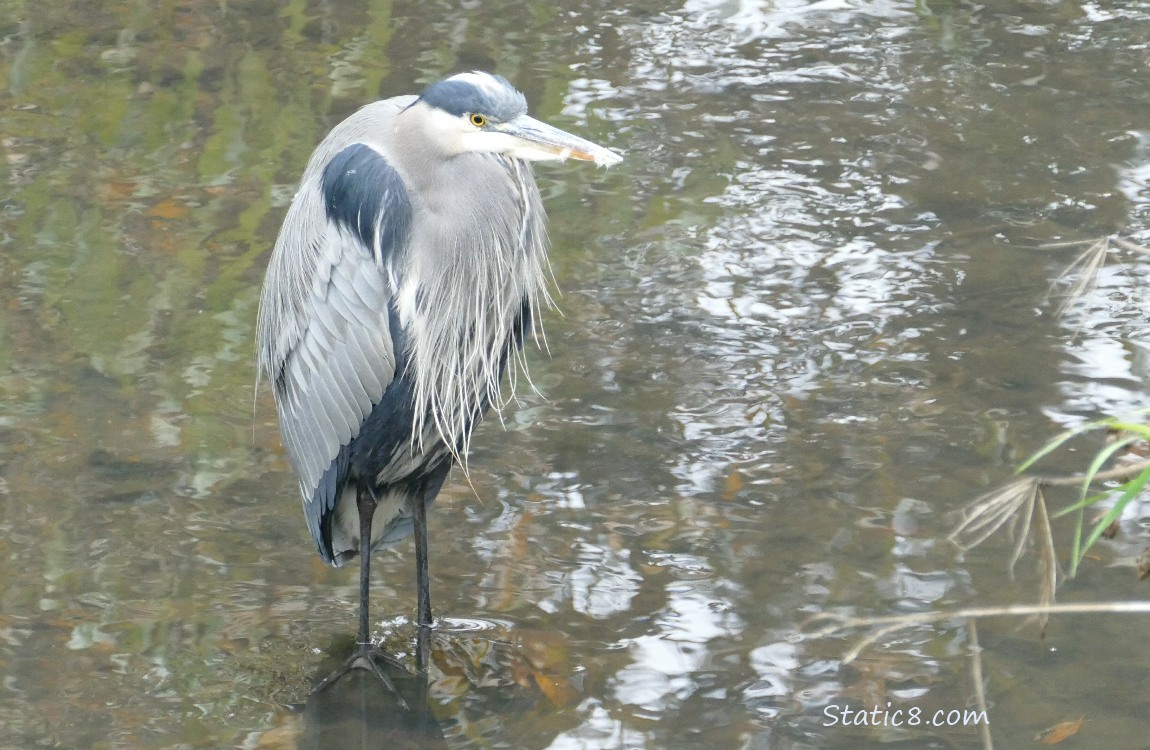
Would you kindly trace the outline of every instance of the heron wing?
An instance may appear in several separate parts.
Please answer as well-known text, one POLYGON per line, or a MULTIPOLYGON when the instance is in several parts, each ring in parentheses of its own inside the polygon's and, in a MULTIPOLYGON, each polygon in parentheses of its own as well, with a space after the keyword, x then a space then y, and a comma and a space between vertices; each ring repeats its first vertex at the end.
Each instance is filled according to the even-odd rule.
POLYGON ((331 516, 348 477, 348 448, 396 375, 396 352, 389 324, 394 293, 386 269, 407 246, 412 209, 401 177, 380 153, 363 144, 353 144, 336 153, 317 174, 306 177, 282 228, 272 265, 286 276, 281 305, 290 320, 277 334, 269 373, 274 383, 283 444, 297 476, 310 529, 322 557, 333 562, 331 516), (296 243, 303 236, 303 253, 296 243))

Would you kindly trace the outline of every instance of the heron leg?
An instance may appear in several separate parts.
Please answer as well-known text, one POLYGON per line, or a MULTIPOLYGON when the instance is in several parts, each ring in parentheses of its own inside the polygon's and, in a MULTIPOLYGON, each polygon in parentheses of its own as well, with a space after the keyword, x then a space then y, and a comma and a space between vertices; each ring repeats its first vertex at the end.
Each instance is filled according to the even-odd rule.
POLYGON ((418 628, 416 653, 417 667, 421 672, 426 672, 429 660, 430 628, 432 624, 429 575, 428 547, 426 517, 426 492, 420 491, 415 493, 412 502, 412 512, 415 542, 417 594, 417 622, 418 628))
POLYGON ((357 508, 359 517, 360 537, 359 551, 360 563, 360 593, 359 630, 356 643, 362 648, 371 645, 369 633, 371 534, 373 515, 378 502, 374 492, 369 486, 361 484, 357 492, 357 508))
POLYGON ((391 680, 377 662, 376 658, 382 656, 371 641, 369 631, 371 532, 374 512, 379 500, 370 486, 360 485, 357 494, 357 506, 360 528, 360 600, 359 627, 356 650, 341 668, 329 675, 316 686, 312 692, 323 691, 353 669, 364 669, 375 675, 398 699, 401 705, 406 706, 391 680))
POLYGON ((428 548, 426 516, 426 500, 424 492, 417 492, 412 501, 412 512, 414 527, 416 562, 417 592, 417 624, 422 628, 432 626, 432 617, 430 599, 428 548))

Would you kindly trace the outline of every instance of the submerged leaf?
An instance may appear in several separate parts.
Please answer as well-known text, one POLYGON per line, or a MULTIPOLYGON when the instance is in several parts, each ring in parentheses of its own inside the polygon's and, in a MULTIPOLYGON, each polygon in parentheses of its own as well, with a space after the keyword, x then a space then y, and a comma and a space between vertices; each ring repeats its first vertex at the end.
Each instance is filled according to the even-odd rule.
POLYGON ((1078 733, 1086 720, 1084 716, 1076 720, 1062 722, 1046 729, 1036 735, 1036 740, 1048 745, 1058 744, 1078 733))
POLYGON ((1150 546, 1147 546, 1138 557, 1138 574, 1140 580, 1145 580, 1150 574, 1150 546))
POLYGON ((581 697, 579 692, 565 677, 558 675, 548 675, 534 672, 533 678, 536 685, 539 689, 551 702, 554 706, 561 708, 575 704, 581 697))

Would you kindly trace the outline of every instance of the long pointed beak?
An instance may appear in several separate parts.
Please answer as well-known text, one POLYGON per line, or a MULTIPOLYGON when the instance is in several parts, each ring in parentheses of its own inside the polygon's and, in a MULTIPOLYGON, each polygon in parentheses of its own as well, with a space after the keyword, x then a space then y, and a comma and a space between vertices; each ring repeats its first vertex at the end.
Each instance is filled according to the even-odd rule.
POLYGON ((564 161, 569 158, 593 162, 598 166, 609 167, 622 161, 622 157, 614 152, 526 115, 522 115, 495 127, 498 131, 519 141, 513 151, 518 158, 534 160, 564 161))

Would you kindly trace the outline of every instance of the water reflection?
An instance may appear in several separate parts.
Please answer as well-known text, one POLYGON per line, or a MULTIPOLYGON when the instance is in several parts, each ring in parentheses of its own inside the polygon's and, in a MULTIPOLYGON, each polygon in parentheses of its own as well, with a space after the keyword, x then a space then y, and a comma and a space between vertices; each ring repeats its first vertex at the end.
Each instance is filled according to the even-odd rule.
POLYGON ((449 748, 442 726, 435 718, 428 703, 427 673, 408 674, 400 669, 390 669, 394 684, 398 686, 395 692, 366 670, 353 669, 327 688, 312 692, 302 710, 302 729, 297 747, 301 750, 328 750, 332 748, 449 748))
MULTIPOLYGON (((357 602, 353 576, 315 564, 265 394, 253 402, 251 332, 257 284, 300 161, 326 128, 362 102, 471 66, 494 68, 525 88, 534 107, 629 155, 623 172, 539 177, 548 202, 561 313, 547 316, 548 354, 529 352, 537 388, 476 436, 471 475, 448 486, 433 512, 432 577, 446 622, 426 702, 449 747, 777 747, 978 746, 973 727, 893 732, 824 726, 823 708, 834 701, 960 708, 969 699, 968 636, 959 622, 908 630, 842 668, 846 642, 796 639, 804 618, 826 609, 875 614, 1034 599, 1028 570, 1005 581, 1006 546, 959 555, 943 541, 950 511, 1009 474, 1011 463, 1064 425, 1145 404, 1144 258, 1117 250, 1094 291, 1058 319, 1044 297, 1077 250, 1035 249, 1054 240, 1146 236, 1145 123, 1145 8, 1088 3, 644 2, 621 4, 203 3, 190 0, 171 10, 78 3, 3 6, 0 18, 0 152, 8 191, 0 202, 0 600, 0 745, 19 747, 291 746, 314 736, 285 704, 305 703, 310 678, 344 653, 357 602)), ((1059 719, 1086 714, 1091 745, 1122 747, 1145 741, 1144 710, 1126 689, 1147 667, 1128 625, 1099 618, 1055 621, 1044 642, 1012 621, 980 626, 996 743, 1019 746, 1059 719)), ((410 668, 410 549, 378 558, 376 640, 410 668)), ((1130 586, 1107 565, 1131 556, 1118 546, 1065 593, 1123 599, 1130 586)), ((370 728, 385 710, 369 689, 370 728)))
POLYGON ((737 616, 727 610, 726 599, 717 595, 710 585, 696 581, 692 586, 681 582, 668 588, 667 595, 668 605, 654 617, 654 626, 649 633, 622 642, 630 651, 631 663, 614 675, 614 696, 621 704, 634 707, 641 714, 656 717, 678 706, 700 689, 699 672, 705 672, 710 660, 708 642, 719 637, 736 637, 742 629, 737 616))

